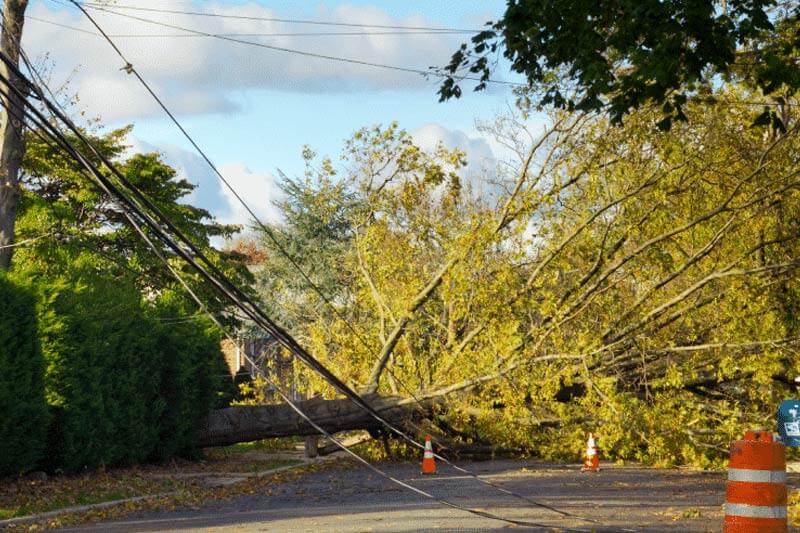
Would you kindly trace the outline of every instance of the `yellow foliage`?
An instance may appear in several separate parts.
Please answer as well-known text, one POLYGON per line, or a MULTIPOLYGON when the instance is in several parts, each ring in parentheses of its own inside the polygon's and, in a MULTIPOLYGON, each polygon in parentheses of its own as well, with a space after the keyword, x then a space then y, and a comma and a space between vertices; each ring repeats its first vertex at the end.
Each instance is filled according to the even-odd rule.
MULTIPOLYGON (((397 126, 362 129, 346 146, 341 170, 325 159, 309 182, 311 191, 329 192, 333 174, 340 177, 341 194, 354 202, 333 263, 340 280, 332 314, 307 289, 289 302, 310 302, 310 319, 296 325, 296 332, 323 362, 356 387, 370 389, 370 375, 379 373, 378 393, 408 396, 456 389, 440 422, 458 439, 526 449, 548 458, 578 459, 588 431, 598 432, 606 458, 670 465, 688 463, 708 467, 721 464, 730 440, 751 426, 771 427, 775 406, 800 368, 797 356, 799 293, 796 278, 800 179, 795 170, 800 141, 792 128, 783 137, 740 125, 748 109, 731 89, 724 104, 694 109, 696 120, 657 134, 651 129, 655 110, 630 115, 624 126, 613 127, 598 117, 562 114, 551 117, 555 124, 529 154, 522 151, 516 172, 494 176, 501 183, 490 197, 473 194, 463 171, 464 154, 439 148, 428 154, 397 126), (388 353, 385 367, 377 362, 381 351, 388 353)), ((310 388, 332 397, 335 393, 315 376, 306 376, 310 388)))

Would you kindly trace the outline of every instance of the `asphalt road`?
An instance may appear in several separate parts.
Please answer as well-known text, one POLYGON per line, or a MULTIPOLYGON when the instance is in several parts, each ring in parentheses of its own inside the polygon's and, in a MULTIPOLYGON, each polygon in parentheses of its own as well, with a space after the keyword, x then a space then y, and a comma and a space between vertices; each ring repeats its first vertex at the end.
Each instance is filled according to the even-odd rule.
POLYGON ((521 526, 480 517, 427 500, 380 477, 365 468, 337 468, 313 474, 272 487, 270 492, 210 503, 199 509, 132 515, 121 521, 96 524, 61 531, 98 532, 190 531, 238 532, 257 531, 306 532, 496 531, 510 529, 529 531, 605 531, 700 532, 721 530, 725 492, 725 472, 709 473, 684 470, 662 470, 604 465, 600 473, 581 473, 578 466, 553 465, 519 461, 493 461, 462 465, 496 484, 572 515, 567 517, 498 491, 474 479, 441 465, 437 475, 421 477, 418 466, 410 464, 385 464, 380 467, 405 482, 457 504, 486 511, 512 519, 542 524, 538 527, 521 526))

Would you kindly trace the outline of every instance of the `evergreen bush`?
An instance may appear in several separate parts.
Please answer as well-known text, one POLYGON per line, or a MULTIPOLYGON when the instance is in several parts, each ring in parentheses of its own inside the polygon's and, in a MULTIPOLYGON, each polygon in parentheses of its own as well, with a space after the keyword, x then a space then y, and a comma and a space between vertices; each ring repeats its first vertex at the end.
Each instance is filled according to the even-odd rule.
POLYGON ((91 284, 61 280, 51 283, 42 291, 41 334, 43 351, 47 362, 47 397, 53 417, 49 435, 45 466, 50 470, 76 471, 81 469, 165 459, 176 454, 192 455, 196 425, 214 405, 221 355, 218 335, 206 319, 175 321, 187 315, 178 299, 152 303, 142 298, 134 286, 116 283, 112 280, 92 279, 91 284))
POLYGON ((29 291, 8 278, 6 274, 0 273, 0 363, 0 475, 22 473, 35 467, 43 452, 47 422, 47 413, 44 396, 43 371, 43 361, 38 340, 35 300, 29 291))
POLYGON ((159 432, 157 448, 153 450, 153 459, 159 460, 175 455, 192 455, 194 451, 194 435, 199 421, 214 407, 227 405, 227 401, 219 404, 218 396, 227 394, 227 383, 224 378, 225 370, 220 347, 220 335, 215 325, 204 316, 198 316, 194 319, 177 322, 173 319, 190 314, 182 305, 181 299, 168 294, 160 298, 152 310, 153 327, 150 333, 163 354, 160 361, 159 402, 163 406, 158 423, 159 432))
POLYGON ((158 366, 155 341, 149 336, 140 305, 140 297, 135 288, 101 279, 93 279, 91 285, 61 279, 40 286, 42 293, 40 320, 42 348, 47 362, 46 385, 48 403, 52 410, 54 422, 48 443, 46 466, 50 469, 75 470, 113 464, 130 464, 147 458, 157 434, 155 423, 160 413, 156 412, 158 366))

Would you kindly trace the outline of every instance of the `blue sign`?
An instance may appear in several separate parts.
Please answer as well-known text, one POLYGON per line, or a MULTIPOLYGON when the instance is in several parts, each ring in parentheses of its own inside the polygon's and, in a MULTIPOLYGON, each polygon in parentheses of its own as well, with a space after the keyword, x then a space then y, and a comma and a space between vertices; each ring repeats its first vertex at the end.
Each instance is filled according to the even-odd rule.
POLYGON ((800 447, 800 400, 784 400, 779 406, 777 415, 778 421, 778 432, 783 443, 789 447, 800 447))

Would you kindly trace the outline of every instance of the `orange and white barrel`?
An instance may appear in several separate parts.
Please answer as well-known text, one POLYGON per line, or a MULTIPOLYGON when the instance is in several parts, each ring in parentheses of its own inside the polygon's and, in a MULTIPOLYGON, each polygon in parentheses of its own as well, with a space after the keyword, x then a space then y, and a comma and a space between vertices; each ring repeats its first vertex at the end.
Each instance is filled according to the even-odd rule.
POLYGON ((787 496, 785 458, 785 446, 781 443, 773 441, 772 433, 765 431, 747 431, 743 440, 735 441, 731 444, 726 495, 724 533, 787 533, 787 496))

